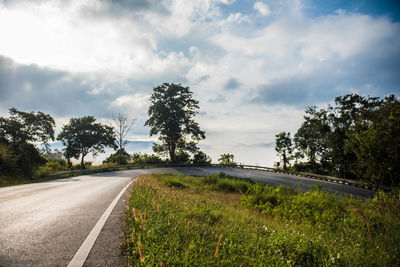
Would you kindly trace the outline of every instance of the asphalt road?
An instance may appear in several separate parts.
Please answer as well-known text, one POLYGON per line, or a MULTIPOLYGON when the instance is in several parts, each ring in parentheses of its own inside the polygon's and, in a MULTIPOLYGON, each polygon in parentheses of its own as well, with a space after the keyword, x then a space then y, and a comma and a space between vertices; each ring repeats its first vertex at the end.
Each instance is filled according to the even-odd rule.
MULTIPOLYGON (((349 194, 362 197, 373 197, 372 191, 329 182, 319 181, 306 178, 253 170, 209 167, 201 168, 192 168, 183 167, 175 168, 141 169, 88 175, 46 182, 0 188, 0 266, 67 266, 101 217, 122 189, 130 183, 132 177, 149 173, 180 173, 192 175, 204 175, 223 172, 229 175, 250 178, 272 184, 281 184, 293 187, 297 187, 299 183, 301 188, 307 190, 314 184, 318 183, 331 192, 342 194, 349 194)), ((123 196, 112 211, 94 244, 85 262, 84 266, 117 266, 124 263, 124 258, 120 253, 119 246, 121 241, 119 237, 122 232, 122 219, 124 212, 123 196)))

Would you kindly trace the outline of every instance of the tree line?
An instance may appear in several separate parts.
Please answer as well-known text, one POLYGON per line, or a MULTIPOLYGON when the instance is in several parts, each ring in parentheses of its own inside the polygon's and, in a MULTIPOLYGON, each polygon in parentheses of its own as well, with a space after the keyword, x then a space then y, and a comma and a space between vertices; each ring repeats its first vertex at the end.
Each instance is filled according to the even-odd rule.
POLYGON ((159 163, 163 162, 205 164, 211 163, 211 158, 199 149, 197 145, 199 141, 205 139, 205 132, 201 130, 199 124, 194 120, 199 108, 198 101, 193 98, 193 94, 190 89, 179 84, 163 83, 153 89, 148 112, 148 118, 145 125, 150 127, 150 136, 157 135, 159 142, 153 144, 153 151, 158 155, 152 155, 137 153, 131 155, 124 150, 127 144, 127 134, 131 129, 135 120, 128 115, 120 113, 113 117, 114 126, 107 125, 97 122, 95 116, 86 116, 78 118, 71 118, 68 123, 63 126, 61 132, 55 138, 55 122, 51 115, 40 112, 26 112, 20 111, 15 108, 10 109, 10 116, 6 118, 0 117, 0 175, 14 174, 28 177, 32 176, 35 168, 46 163, 49 159, 58 160, 66 159, 66 164, 70 169, 72 165, 71 159, 80 159, 81 168, 85 168, 85 157, 90 153, 96 155, 104 152, 105 148, 111 148, 116 151, 107 158, 103 163, 123 164, 130 163, 159 163), (61 141, 64 146, 62 152, 58 150, 53 151, 49 150, 49 141, 61 141), (44 149, 39 149, 34 145, 42 144, 44 149))
POLYGON ((334 105, 330 105, 326 108, 319 108, 315 106, 308 107, 305 111, 304 121, 292 138, 289 132, 281 132, 275 136, 275 149, 280 157, 283 168, 297 171, 331 175, 351 179, 358 179, 372 184, 383 185, 400 185, 400 100, 393 95, 386 96, 382 100, 378 97, 365 97, 354 93, 342 96, 336 97, 334 105))
MULTIPOLYGON (((181 163, 210 164, 212 159, 198 148, 198 143, 207 137, 194 118, 198 114, 199 102, 195 100, 189 87, 171 83, 164 83, 155 87, 151 96, 147 119, 144 126, 150 126, 150 136, 158 136, 158 142, 153 144, 154 155, 137 153, 130 155, 125 149, 127 142, 127 135, 136 120, 128 115, 120 113, 113 117, 113 126, 107 125, 97 122, 95 116, 86 116, 78 118, 72 118, 62 128, 61 132, 55 137, 55 122, 51 115, 40 112, 23 112, 11 107, 10 114, 7 118, 0 117, 0 176, 12 173, 27 177, 32 176, 35 169, 49 161, 66 161, 64 165, 72 166, 71 159, 80 160, 80 168, 85 168, 85 157, 89 154, 103 153, 106 147, 116 150, 102 163, 109 164, 148 163, 181 163), (49 149, 49 141, 61 141, 64 146, 62 151, 49 149), (37 144, 42 144, 44 148, 39 150, 37 144)), ((334 105, 323 108, 313 106, 306 109, 303 123, 291 139, 291 133, 283 132, 276 135, 276 150, 281 159, 283 169, 329 175, 352 179, 358 179, 375 184, 386 185, 399 184, 400 164, 400 101, 393 94, 382 99, 375 97, 363 97, 355 93, 335 98, 334 105)), ((222 164, 236 165, 233 154, 222 154, 218 160, 222 164)))

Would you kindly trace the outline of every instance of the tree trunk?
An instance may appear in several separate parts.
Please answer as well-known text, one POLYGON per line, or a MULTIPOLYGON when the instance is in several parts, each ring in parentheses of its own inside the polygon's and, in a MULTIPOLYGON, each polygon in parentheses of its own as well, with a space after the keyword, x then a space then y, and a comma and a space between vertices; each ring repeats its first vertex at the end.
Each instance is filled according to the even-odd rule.
POLYGON ((283 169, 286 170, 287 169, 286 162, 287 160, 285 152, 283 155, 283 169))
POLYGON ((176 162, 175 150, 176 146, 174 143, 170 143, 169 146, 169 150, 171 162, 174 163, 176 162))
POLYGON ((84 169, 85 169, 84 160, 85 154, 82 154, 81 163, 81 168, 84 169))

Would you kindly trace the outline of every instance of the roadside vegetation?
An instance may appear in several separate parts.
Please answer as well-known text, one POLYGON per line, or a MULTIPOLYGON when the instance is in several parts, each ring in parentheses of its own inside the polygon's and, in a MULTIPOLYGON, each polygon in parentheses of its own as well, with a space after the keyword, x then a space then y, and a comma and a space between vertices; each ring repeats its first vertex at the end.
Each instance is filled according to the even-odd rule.
POLYGON ((179 175, 161 175, 143 176, 137 179, 130 194, 130 201, 126 204, 125 229, 123 249, 130 265, 191 266, 218 265, 231 266, 400 266, 400 196, 398 191, 391 194, 379 192, 374 199, 358 200, 329 194, 317 186, 307 193, 280 186, 276 187, 248 180, 229 177, 222 174, 203 177, 194 177, 179 175))
POLYGON ((290 133, 284 132, 278 133, 275 140, 276 144, 275 149, 281 160, 277 165, 286 170, 301 172, 310 172, 318 174, 327 175, 350 179, 360 180, 366 184, 382 186, 400 186, 400 99, 391 94, 383 99, 376 97, 366 97, 355 94, 351 94, 335 98, 335 104, 326 108, 320 108, 313 106, 306 109, 303 123, 291 139, 290 133))
MULTIPOLYGON (((136 120, 132 114, 120 113, 113 115, 110 125, 98 122, 94 116, 85 116, 71 119, 63 127, 56 137, 55 122, 51 115, 36 111, 27 112, 10 108, 8 117, 0 117, 0 186, 24 183, 59 172, 70 170, 92 168, 91 163, 84 159, 89 155, 97 155, 105 152, 105 148, 112 148, 115 152, 108 156, 101 166, 136 164, 156 164, 167 163, 207 165, 211 163, 211 158, 198 148, 198 143, 206 138, 205 131, 201 130, 199 123, 195 120, 200 106, 189 87, 172 83, 163 83, 153 88, 145 126, 150 128, 150 136, 158 136, 158 142, 153 143, 154 154, 129 154, 126 150, 129 134, 136 120), (57 140, 65 146, 60 150, 50 150, 50 143, 57 140), (80 165, 73 165, 73 160, 80 161, 80 165)), ((293 137, 287 132, 278 133, 275 140, 276 144, 275 149, 281 160, 276 167, 291 171, 327 175, 356 180, 373 187, 388 188, 400 185, 400 100, 393 95, 386 96, 383 100, 377 97, 365 97, 354 94, 336 97, 334 105, 326 108, 309 107, 305 112, 304 121, 293 137)), ((232 166, 237 165, 231 153, 220 154, 219 163, 232 166)))

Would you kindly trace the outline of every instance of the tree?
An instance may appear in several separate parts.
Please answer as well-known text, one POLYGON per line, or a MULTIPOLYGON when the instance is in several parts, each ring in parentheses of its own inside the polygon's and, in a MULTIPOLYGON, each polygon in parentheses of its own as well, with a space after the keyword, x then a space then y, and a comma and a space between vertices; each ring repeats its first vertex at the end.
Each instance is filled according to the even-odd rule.
POLYGON ((232 154, 226 153, 228 154, 222 154, 218 160, 220 164, 229 165, 236 165, 236 163, 234 161, 234 155, 232 154))
POLYGON ((294 137, 294 141, 296 149, 304 155, 306 155, 312 170, 317 171, 321 165, 320 162, 326 162, 329 149, 327 140, 327 137, 330 132, 330 128, 328 122, 327 113, 325 109, 317 110, 317 107, 313 106, 306 109, 306 114, 304 117, 304 121, 301 126, 296 133, 294 137))
POLYGON ((114 130, 112 127, 95 122, 96 120, 94 116, 86 116, 79 118, 71 118, 68 124, 63 126, 61 131, 57 139, 61 141, 65 147, 66 145, 65 154, 68 160, 72 157, 78 159, 81 155, 81 167, 85 169, 84 160, 85 156, 90 153, 96 154, 99 153, 103 153, 105 147, 117 148, 115 141, 115 135, 114 130))
POLYGON ((371 121, 371 112, 379 108, 382 103, 383 102, 376 97, 365 97, 355 94, 346 94, 348 95, 340 96, 335 98, 335 106, 328 109, 329 114, 328 115, 331 132, 328 139, 330 150, 330 157, 332 160, 332 174, 336 173, 345 178, 356 178, 353 171, 355 163, 357 165, 357 158, 354 151, 345 148, 346 143, 350 137, 366 129, 371 121))
POLYGON ((185 152, 196 153, 198 150, 197 144, 200 140, 205 139, 205 132, 200 129, 199 124, 192 118, 198 113, 199 105, 197 100, 193 99, 193 94, 188 87, 185 87, 180 84, 164 83, 153 89, 153 93, 150 99, 151 103, 148 110, 149 119, 145 122, 145 126, 151 127, 150 132, 150 136, 159 135, 159 140, 162 144, 153 144, 153 150, 160 155, 169 155, 170 159, 174 163, 179 161, 177 155, 184 155, 185 152))
POLYGON ((370 110, 366 117, 362 118, 368 122, 361 130, 356 132, 347 139, 345 149, 354 153, 356 157, 353 170, 358 177, 367 182, 382 185, 400 185, 400 100, 391 95, 384 99, 385 100, 378 109, 370 110))
POLYGON ((0 143, 1 147, 0 156, 0 171, 6 174, 17 173, 15 174, 32 177, 34 167, 46 163, 46 159, 42 157, 37 149, 32 143, 35 142, 40 142, 46 145, 49 140, 54 140, 54 133, 55 121, 50 115, 40 112, 26 112, 20 111, 14 108, 9 109, 10 117, 6 118, 0 117, 0 143))
POLYGON ((19 145, 24 143, 35 142, 41 142, 46 144, 50 140, 54 140, 54 132, 55 122, 51 115, 40 112, 26 112, 20 111, 14 108, 9 109, 10 116, 11 117, 7 118, 0 117, 0 135, 4 141, 11 143, 15 145, 19 145))
POLYGON ((290 137, 290 133, 288 132, 281 132, 274 137, 276 137, 275 141, 276 141, 275 149, 278 154, 278 155, 282 157, 283 167, 286 171, 287 168, 287 164, 289 163, 290 154, 291 155, 293 151, 292 140, 290 137))
POLYGON ((201 151, 198 151, 193 157, 193 164, 198 165, 209 165, 211 162, 211 158, 205 153, 201 151))
POLYGON ((105 163, 111 163, 119 165, 124 165, 129 163, 129 162, 132 158, 130 154, 125 151, 125 149, 120 150, 120 148, 116 153, 112 154, 102 162, 105 163))
POLYGON ((132 128, 134 123, 135 123, 136 119, 134 118, 129 117, 129 115, 124 113, 118 113, 115 117, 113 114, 113 120, 115 127, 114 127, 116 134, 116 143, 118 147, 118 151, 124 152, 122 151, 124 151, 127 144, 128 144, 128 140, 126 138, 129 132, 132 128))

